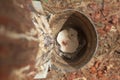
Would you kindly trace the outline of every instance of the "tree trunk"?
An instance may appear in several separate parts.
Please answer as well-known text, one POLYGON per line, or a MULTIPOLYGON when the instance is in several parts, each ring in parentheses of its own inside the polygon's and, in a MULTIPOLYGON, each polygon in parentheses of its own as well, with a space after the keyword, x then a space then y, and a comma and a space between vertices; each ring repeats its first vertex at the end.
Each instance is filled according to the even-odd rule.
MULTIPOLYGON (((31 0, 0 0, 0 79, 3 80, 33 80, 31 79, 26 78, 22 77, 27 75, 21 75, 19 79, 17 76, 18 75, 23 71, 21 70, 28 69, 30 65, 31 66, 35 64, 35 60, 38 50, 38 41, 34 39, 38 38, 37 37, 37 34, 31 34, 31 31, 34 30, 35 30, 34 24, 33 24, 31 16, 31 10, 30 6, 31 4, 31 0), (18 72, 17 69, 20 69, 18 72), (25 67, 24 68, 24 69, 21 68, 25 67)), ((28 70, 27 72, 23 72, 25 73, 29 72, 28 70)))

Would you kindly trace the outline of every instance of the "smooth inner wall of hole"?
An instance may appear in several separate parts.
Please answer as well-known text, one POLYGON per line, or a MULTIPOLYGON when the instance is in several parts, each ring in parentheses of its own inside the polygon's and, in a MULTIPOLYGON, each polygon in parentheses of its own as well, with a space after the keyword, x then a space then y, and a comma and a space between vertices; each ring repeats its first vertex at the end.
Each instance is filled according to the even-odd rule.
MULTIPOLYGON (((79 48, 78 46, 77 50, 72 54, 75 54, 70 56, 74 56, 70 58, 65 55, 71 55, 63 52, 61 50, 59 51, 63 53, 63 55, 61 57, 66 61, 68 62, 73 61, 75 61, 81 58, 84 54, 86 49, 87 43, 86 37, 84 33, 81 28, 81 25, 76 25, 71 18, 68 18, 68 19, 63 26, 61 30, 67 29, 68 28, 72 28, 78 32, 79 48)), ((60 46, 58 43, 57 45, 60 47, 60 46)))

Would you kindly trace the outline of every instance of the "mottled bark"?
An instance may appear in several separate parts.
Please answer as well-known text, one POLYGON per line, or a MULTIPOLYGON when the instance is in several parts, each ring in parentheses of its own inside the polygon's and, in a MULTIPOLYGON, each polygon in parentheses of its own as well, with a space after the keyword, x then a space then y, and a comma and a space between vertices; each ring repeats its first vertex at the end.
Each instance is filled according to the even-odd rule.
MULTIPOLYGON (((31 34, 31 31, 35 29, 30 13, 31 11, 30 7, 31 3, 31 0, 0 0, 0 80, 18 80, 20 80, 19 79, 14 76, 16 75, 17 75, 14 70, 21 69, 23 67, 28 68, 24 66, 28 66, 28 67, 34 64, 35 58, 37 54, 38 48, 38 41, 36 40, 37 36, 37 34, 31 34), (13 73, 13 76, 12 74, 13 73)), ((29 79, 22 78, 21 80, 27 80, 29 79)))

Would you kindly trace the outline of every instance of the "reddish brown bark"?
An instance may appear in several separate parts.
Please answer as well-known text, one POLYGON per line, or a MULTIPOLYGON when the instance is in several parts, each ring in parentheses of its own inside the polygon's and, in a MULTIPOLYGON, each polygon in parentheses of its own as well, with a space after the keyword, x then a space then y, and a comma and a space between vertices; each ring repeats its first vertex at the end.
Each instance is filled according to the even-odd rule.
MULTIPOLYGON (((0 0, 0 79, 3 80, 10 80, 10 75, 11 73, 14 69, 18 69, 25 66, 31 64, 29 65, 34 64, 34 59, 35 61, 36 54, 38 50, 38 42, 34 41, 29 41, 26 39, 17 39, 11 38, 7 36, 6 35, 6 31, 11 32, 17 33, 19 34, 23 34, 30 31, 34 26, 32 22, 32 20, 30 16, 30 10, 29 5, 31 4, 31 0, 0 0), (4 29, 3 33, 2 30, 2 29, 4 29)), ((11 80, 15 80, 13 79, 11 79, 11 80)))

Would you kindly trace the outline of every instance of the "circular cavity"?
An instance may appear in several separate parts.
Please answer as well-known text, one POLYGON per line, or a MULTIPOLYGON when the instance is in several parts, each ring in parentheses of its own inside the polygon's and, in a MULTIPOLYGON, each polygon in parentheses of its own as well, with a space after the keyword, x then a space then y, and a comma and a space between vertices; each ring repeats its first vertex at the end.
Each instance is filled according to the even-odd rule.
MULTIPOLYGON (((60 51, 59 48, 60 48, 58 44, 57 45, 57 41, 56 43, 57 48, 54 50, 57 50, 53 53, 52 60, 53 65, 52 63, 53 70, 54 69, 61 70, 65 72, 68 72, 76 70, 83 66, 88 62, 89 62, 92 57, 94 54, 96 50, 98 42, 97 44, 97 42, 98 38, 97 40, 97 35, 94 24, 92 22, 89 18, 82 13, 78 11, 70 10, 65 12, 63 12, 65 13, 60 15, 60 16, 64 15, 63 16, 67 15, 68 16, 69 14, 69 17, 66 18, 66 20, 64 20, 65 18, 64 18, 59 17, 59 16, 55 18, 54 19, 52 23, 54 24, 52 25, 57 25, 52 27, 58 27, 56 26, 60 24, 60 22, 58 21, 54 23, 54 21, 58 20, 62 20, 63 19, 63 21, 65 21, 60 30, 56 35, 56 37, 59 36, 59 32, 63 31, 65 29, 71 28, 77 31, 79 46, 78 46, 76 51, 75 52, 73 51, 75 55, 75 56, 71 58, 71 55, 70 58, 66 57, 67 54, 70 54, 68 52, 64 55, 58 55, 61 54, 65 51, 60 51)), ((58 43, 59 41, 57 39, 58 43)))

